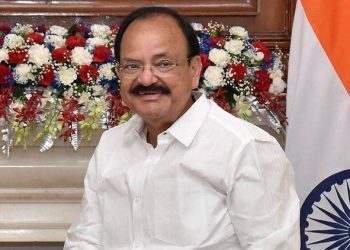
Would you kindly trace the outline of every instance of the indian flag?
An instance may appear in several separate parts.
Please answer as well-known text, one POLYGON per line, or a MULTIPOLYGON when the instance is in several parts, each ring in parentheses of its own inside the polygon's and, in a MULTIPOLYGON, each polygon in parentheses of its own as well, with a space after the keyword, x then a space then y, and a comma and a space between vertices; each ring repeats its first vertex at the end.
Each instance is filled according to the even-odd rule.
POLYGON ((297 3, 293 26, 288 78, 287 110, 288 124, 286 143, 286 152, 295 170, 297 191, 302 202, 301 215, 301 231, 302 249, 350 249, 350 121, 350 0, 299 0, 297 3))

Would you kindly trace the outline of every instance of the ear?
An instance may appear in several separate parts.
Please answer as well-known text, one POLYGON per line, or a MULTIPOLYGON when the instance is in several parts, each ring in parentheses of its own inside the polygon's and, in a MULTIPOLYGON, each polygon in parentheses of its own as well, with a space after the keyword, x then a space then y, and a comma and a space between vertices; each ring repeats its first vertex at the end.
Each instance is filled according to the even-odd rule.
POLYGON ((190 63, 190 67, 192 83, 192 89, 194 89, 198 87, 201 73, 202 69, 202 65, 201 60, 199 55, 197 55, 192 58, 191 57, 190 63))

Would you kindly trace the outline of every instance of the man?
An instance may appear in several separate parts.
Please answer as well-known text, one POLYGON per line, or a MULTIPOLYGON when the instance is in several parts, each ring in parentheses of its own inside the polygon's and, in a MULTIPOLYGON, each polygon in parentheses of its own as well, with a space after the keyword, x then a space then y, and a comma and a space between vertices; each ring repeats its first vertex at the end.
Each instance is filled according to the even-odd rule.
POLYGON ((115 43, 115 55, 118 62, 117 72, 121 80, 121 93, 123 101, 136 114, 126 123, 105 132, 90 162, 85 181, 85 190, 81 214, 78 222, 72 226, 68 232, 65 249, 190 249, 223 250, 250 249, 278 250, 299 249, 298 222, 299 206, 293 183, 293 172, 282 150, 274 138, 253 125, 240 120, 222 110, 214 103, 198 92, 193 91, 198 85, 201 69, 198 41, 191 25, 174 11, 166 8, 152 7, 137 10, 128 16, 121 25, 115 43))

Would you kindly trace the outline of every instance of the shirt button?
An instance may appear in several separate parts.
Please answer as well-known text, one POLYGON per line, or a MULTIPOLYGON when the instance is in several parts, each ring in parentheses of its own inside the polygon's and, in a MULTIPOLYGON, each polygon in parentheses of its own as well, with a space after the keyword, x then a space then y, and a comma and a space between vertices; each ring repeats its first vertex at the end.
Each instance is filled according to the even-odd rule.
POLYGON ((140 242, 134 242, 134 248, 136 248, 136 249, 141 247, 141 246, 140 242))
POLYGON ((134 201, 136 204, 140 203, 140 196, 138 195, 136 195, 134 201))

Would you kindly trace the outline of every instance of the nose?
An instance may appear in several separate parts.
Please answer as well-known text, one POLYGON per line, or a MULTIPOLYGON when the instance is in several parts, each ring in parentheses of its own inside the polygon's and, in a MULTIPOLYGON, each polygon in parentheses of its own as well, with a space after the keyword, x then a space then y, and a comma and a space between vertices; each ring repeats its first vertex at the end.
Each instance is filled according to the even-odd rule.
POLYGON ((148 66, 145 66, 139 77, 137 78, 139 83, 144 84, 142 85, 148 86, 153 84, 157 82, 158 80, 158 79, 154 73, 153 74, 152 67, 148 66))

